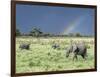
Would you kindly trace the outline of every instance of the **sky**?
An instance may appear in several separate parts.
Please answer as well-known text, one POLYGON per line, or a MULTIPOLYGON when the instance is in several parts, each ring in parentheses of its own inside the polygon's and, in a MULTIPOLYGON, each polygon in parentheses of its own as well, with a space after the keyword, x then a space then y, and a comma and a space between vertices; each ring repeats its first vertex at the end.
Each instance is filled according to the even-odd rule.
POLYGON ((36 5, 29 5, 17 4, 16 7, 16 28, 20 30, 23 33, 27 33, 31 31, 33 27, 40 28, 41 31, 45 33, 57 34, 66 35, 64 34, 75 33, 80 33, 84 35, 94 35, 94 11, 95 13, 94 9, 90 8, 86 8, 70 7, 62 7, 52 6, 36 5))

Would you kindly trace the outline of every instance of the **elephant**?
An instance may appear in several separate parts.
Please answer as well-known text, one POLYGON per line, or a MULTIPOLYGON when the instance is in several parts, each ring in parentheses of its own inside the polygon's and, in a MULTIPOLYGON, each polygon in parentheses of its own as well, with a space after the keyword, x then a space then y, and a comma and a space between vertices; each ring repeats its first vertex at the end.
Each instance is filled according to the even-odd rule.
POLYGON ((77 59, 77 55, 81 55, 83 59, 86 59, 87 55, 87 48, 84 43, 80 43, 78 44, 74 44, 70 45, 67 49, 66 56, 67 58, 70 54, 71 53, 75 54, 73 56, 73 60, 76 59, 77 59))
POLYGON ((21 49, 25 49, 29 50, 30 48, 30 44, 22 44, 18 47, 21 49))
POLYGON ((52 47, 54 49, 60 48, 60 45, 58 44, 53 44, 52 47))

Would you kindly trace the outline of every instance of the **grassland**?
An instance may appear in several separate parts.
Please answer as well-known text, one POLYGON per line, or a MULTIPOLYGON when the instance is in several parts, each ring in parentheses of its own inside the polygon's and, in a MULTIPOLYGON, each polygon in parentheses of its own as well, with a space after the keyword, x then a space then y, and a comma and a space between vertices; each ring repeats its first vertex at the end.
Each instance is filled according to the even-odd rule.
POLYGON ((36 39, 38 38, 29 37, 25 38, 27 37, 17 37, 16 40, 16 72, 18 73, 35 72, 53 71, 69 70, 86 69, 90 69, 94 68, 94 40, 93 38, 89 38, 85 37, 76 38, 60 37, 44 38, 40 38, 36 39), (79 41, 85 41, 88 47, 88 51, 87 49, 88 56, 86 61, 81 58, 83 57, 79 56, 78 55, 78 59, 77 61, 73 61, 71 56, 68 58, 65 57, 66 49, 66 48, 70 43, 71 40, 76 41, 74 42, 79 41), (21 50, 19 47, 20 43, 21 44, 24 43, 28 43, 32 44, 30 46, 30 50, 21 50), (52 46, 53 42, 55 42, 59 44, 60 45, 60 49, 53 49, 52 46))

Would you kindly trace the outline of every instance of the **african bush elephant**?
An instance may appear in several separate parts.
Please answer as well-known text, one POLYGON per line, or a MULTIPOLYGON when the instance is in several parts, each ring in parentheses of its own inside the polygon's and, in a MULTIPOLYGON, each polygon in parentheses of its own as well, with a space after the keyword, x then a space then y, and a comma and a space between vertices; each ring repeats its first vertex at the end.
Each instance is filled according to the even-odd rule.
POLYGON ((29 50, 30 48, 30 44, 22 44, 18 47, 21 49, 25 49, 29 50))
POLYGON ((77 60, 77 55, 81 55, 83 59, 86 59, 87 53, 87 46, 86 48, 85 44, 81 43, 77 44, 73 44, 70 46, 68 48, 66 53, 66 57, 68 57, 70 53, 71 53, 75 54, 73 56, 73 61, 76 57, 77 60))
POLYGON ((59 44, 53 44, 52 47, 54 49, 60 48, 59 44))

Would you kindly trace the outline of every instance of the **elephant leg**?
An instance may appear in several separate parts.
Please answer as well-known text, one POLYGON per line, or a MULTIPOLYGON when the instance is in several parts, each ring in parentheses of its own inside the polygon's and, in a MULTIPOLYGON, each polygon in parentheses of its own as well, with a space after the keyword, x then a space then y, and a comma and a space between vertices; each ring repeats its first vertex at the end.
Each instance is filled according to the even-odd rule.
POLYGON ((73 62, 76 58, 77 61, 77 56, 78 55, 74 54, 73 58, 73 62))
POLYGON ((84 60, 86 60, 86 56, 85 55, 81 55, 84 60))

